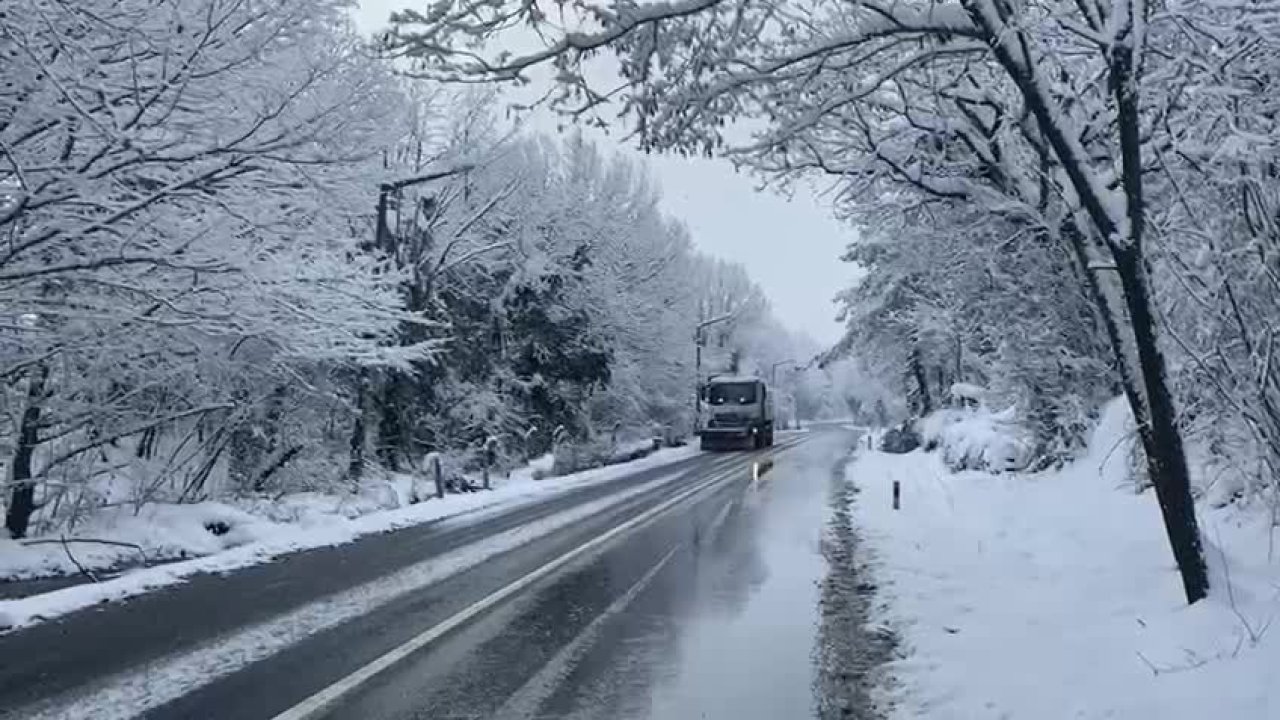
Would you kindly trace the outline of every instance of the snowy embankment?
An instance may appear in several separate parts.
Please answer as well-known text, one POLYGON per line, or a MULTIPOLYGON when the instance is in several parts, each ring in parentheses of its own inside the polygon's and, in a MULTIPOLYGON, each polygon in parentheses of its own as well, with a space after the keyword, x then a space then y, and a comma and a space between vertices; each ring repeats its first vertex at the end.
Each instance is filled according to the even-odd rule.
POLYGON ((879 586, 875 621, 890 625, 900 637, 900 658, 887 668, 896 681, 888 692, 893 717, 970 718, 1229 718, 1247 720, 1280 717, 1280 629, 1271 622, 1280 612, 1280 557, 1272 553, 1273 530, 1265 510, 1202 507, 1200 517, 1214 583, 1210 599, 1187 607, 1152 492, 1135 495, 1124 469, 1125 407, 1109 405, 1085 457, 1061 471, 1030 474, 950 473, 936 454, 891 455, 863 450, 846 472, 860 491, 852 505, 868 565, 879 586), (902 509, 891 510, 892 482, 901 483, 902 509))
MULTIPOLYGON (((150 561, 178 557, 194 558, 128 571, 116 577, 17 600, 0 601, 0 628, 24 625, 105 601, 121 599, 180 582, 198 573, 223 572, 266 562, 292 552, 350 542, 364 536, 464 514, 478 518, 575 488, 616 479, 620 476, 677 462, 698 452, 689 446, 661 450, 635 461, 547 479, 536 479, 551 466, 550 455, 494 481, 495 489, 429 499, 412 505, 407 503, 414 477, 407 475, 393 476, 370 491, 344 497, 311 493, 288 496, 274 502, 244 503, 240 506, 211 502, 183 505, 155 504, 138 511, 98 513, 76 535, 122 544, 77 543, 70 546, 76 562, 88 569, 113 566, 137 556, 140 547, 150 561), (215 523, 224 523, 227 531, 216 535, 208 529, 215 523)), ((28 577, 78 571, 61 543, 26 545, 0 539, 0 578, 28 577)))

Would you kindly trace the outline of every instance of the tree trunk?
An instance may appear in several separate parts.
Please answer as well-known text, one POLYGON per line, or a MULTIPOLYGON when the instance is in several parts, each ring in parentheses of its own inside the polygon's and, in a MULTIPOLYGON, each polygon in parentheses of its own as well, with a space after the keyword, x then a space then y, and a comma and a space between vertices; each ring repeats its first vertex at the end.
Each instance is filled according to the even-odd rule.
POLYGON ((32 479, 32 463, 34 452, 39 444, 38 431, 49 371, 46 365, 42 364, 32 370, 27 391, 26 403, 18 429, 18 443, 11 463, 10 474, 12 493, 6 517, 6 527, 12 539, 19 539, 26 536, 31 516, 35 510, 35 483, 32 479))
POLYGON ((386 370, 379 406, 378 441, 378 454, 383 466, 392 471, 399 471, 402 466, 401 460, 408 455, 408 427, 407 419, 408 409, 407 396, 410 391, 402 374, 394 370, 386 370))
MULTIPOLYGON (((989 5, 970 0, 960 2, 1015 84, 1045 141, 1050 146, 1100 239, 1111 248, 1124 298, 1119 304, 1129 312, 1129 333, 1113 335, 1122 373, 1132 370, 1125 387, 1146 451, 1150 480, 1155 485, 1172 550, 1178 564, 1188 601, 1193 603, 1207 595, 1208 580, 1190 489, 1189 474, 1171 395, 1166 384, 1164 362, 1157 345, 1155 325, 1142 250, 1145 220, 1138 65, 1133 61, 1142 39, 1136 30, 1139 20, 1132 4, 1116 5, 1120 14, 1108 21, 1116 40, 1110 44, 1108 78, 1116 109, 1115 123, 1121 163, 1121 184, 1125 199, 1125 218, 1117 218, 1089 176, 1094 168, 1079 146, 1068 139, 1070 127, 1061 123, 1051 91, 1023 51, 1018 32, 1009 26, 1012 10, 1000 3, 989 5)), ((1103 313, 1119 311, 1104 297, 1099 299, 1103 313)))
POLYGON ((429 461, 429 470, 432 475, 436 492, 437 499, 443 499, 445 495, 445 482, 439 456, 438 454, 433 452, 428 455, 429 461))
POLYGON ((958 383, 964 381, 963 364, 963 354, 964 344, 961 336, 957 335, 955 339, 955 362, 953 382, 958 383))
POLYGON ((1157 343, 1157 329, 1151 305, 1148 277, 1140 251, 1127 249, 1114 251, 1117 269, 1131 321, 1145 397, 1149 431, 1144 437, 1144 447, 1150 479, 1155 488, 1169 541, 1180 572, 1188 602, 1193 603, 1207 596, 1209 582, 1191 489, 1190 477, 1172 396, 1166 381, 1165 361, 1157 343))
POLYGON ((264 493, 267 489, 266 482, 286 461, 276 464, 277 460, 272 459, 276 454, 280 443, 281 423, 284 412, 284 401, 289 388, 282 384, 276 386, 268 400, 261 429, 261 438, 255 438, 255 450, 252 460, 251 470, 254 474, 252 488, 255 493, 264 493))
POLYGON ((348 476, 353 485, 357 485, 361 477, 365 460, 366 430, 365 413, 366 397, 369 391, 369 371, 362 367, 358 372, 358 376, 356 384, 356 408, 350 440, 350 455, 348 471, 348 476))
POLYGON ((921 360, 918 348, 913 347, 908 358, 908 370, 917 385, 917 401, 916 405, 921 417, 928 415, 934 410, 930 395, 926 373, 921 360))
POLYGON ((154 455, 155 444, 158 436, 158 428, 152 427, 144 431, 137 445, 135 453, 138 458, 145 459, 151 459, 154 455))
POLYGON ((1115 101, 1127 219, 1130 233, 1129 244, 1113 247, 1113 256, 1129 314, 1150 429, 1146 451, 1149 479, 1155 487, 1168 538, 1180 572, 1188 603, 1193 603, 1207 596, 1209 583, 1183 443, 1177 421, 1175 404, 1167 383, 1165 362, 1157 342, 1158 328, 1153 311, 1149 277, 1143 254, 1145 231, 1145 205, 1141 143, 1141 120, 1138 95, 1140 70, 1135 61, 1135 45, 1141 41, 1136 27, 1145 20, 1146 6, 1117 5, 1119 15, 1114 20, 1117 29, 1111 51, 1110 84, 1115 101), (1143 13, 1144 17, 1135 16, 1135 10, 1143 13))
POLYGON ((1145 444, 1148 440, 1149 425, 1139 378, 1135 376, 1135 369, 1122 328, 1126 314, 1124 305, 1114 287, 1114 282, 1110 283, 1111 294, 1103 286, 1105 281, 1097 276, 1090 265, 1089 247, 1083 231, 1069 221, 1061 227, 1061 237, 1069 250, 1075 269, 1097 311, 1097 317, 1112 350, 1112 354, 1122 390, 1130 404, 1137 429, 1145 444))
POLYGON ((255 484, 257 491, 262 492, 271 476, 285 466, 304 449, 302 445, 294 445, 286 450, 260 473, 255 484))

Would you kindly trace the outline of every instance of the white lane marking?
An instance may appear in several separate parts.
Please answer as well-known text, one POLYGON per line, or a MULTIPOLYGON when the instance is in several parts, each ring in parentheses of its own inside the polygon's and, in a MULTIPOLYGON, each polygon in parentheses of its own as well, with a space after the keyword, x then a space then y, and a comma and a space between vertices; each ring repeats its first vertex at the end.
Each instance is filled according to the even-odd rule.
POLYGON ((678 543, 634 584, 597 616, 532 677, 521 686, 492 716, 496 720, 536 717, 537 710, 573 669, 585 651, 594 644, 606 622, 621 613, 644 591, 683 545, 678 543))
POLYGON ((724 522, 727 518, 732 508, 740 502, 740 499, 736 498, 727 502, 714 518, 708 527, 708 533, 709 538, 715 538, 724 522))
MULTIPOLYGON (((121 672, 79 689, 20 708, 0 708, 0 716, 36 720, 68 720, 92 717, 96 720, 127 720, 179 698, 280 651, 312 635, 371 612, 386 603, 457 574, 498 555, 600 513, 631 498, 676 479, 697 469, 664 474, 653 480, 471 543, 441 556, 420 562, 364 585, 329 595, 264 621, 247 626, 121 672)), ((712 464, 711 470, 732 465, 737 459, 712 464)))
POLYGON ((386 653, 273 718, 273 720, 306 720, 322 713, 343 697, 386 670, 489 609, 515 595, 578 558, 623 534, 648 523, 690 497, 721 482, 736 473, 738 469, 731 469, 702 482, 650 509, 618 525, 535 569, 386 653))

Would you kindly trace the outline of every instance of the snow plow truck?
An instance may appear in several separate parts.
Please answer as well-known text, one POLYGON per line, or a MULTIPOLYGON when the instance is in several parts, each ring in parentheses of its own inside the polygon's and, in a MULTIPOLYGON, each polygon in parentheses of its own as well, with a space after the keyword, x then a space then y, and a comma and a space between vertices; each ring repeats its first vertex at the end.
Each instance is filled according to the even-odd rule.
POLYGON ((765 382, 758 377, 740 376, 719 376, 711 379, 701 389, 705 421, 698 430, 701 448, 705 450, 726 449, 757 449, 772 446, 774 441, 774 423, 773 402, 765 382))

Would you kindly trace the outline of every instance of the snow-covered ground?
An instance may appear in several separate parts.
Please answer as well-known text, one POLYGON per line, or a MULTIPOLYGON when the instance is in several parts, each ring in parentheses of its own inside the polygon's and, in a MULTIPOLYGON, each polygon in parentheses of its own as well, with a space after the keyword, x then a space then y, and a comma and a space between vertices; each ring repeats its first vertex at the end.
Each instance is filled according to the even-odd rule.
POLYGON ((867 562, 878 588, 876 622, 888 624, 900 635, 900 658, 889 665, 892 717, 1049 719, 1056 718, 1227 718, 1249 720, 1280 717, 1280 631, 1272 622, 1280 612, 1280 556, 1271 552, 1275 533, 1261 510, 1200 509, 1214 585, 1210 599, 1187 607, 1152 493, 1136 495, 1125 477, 1122 443, 1127 415, 1122 405, 1109 405, 1086 456, 1062 471, 1031 474, 948 473, 937 454, 891 455, 863 450, 846 471, 860 491, 853 504, 867 562), (901 482, 902 508, 891 510, 892 481, 901 482))
MULTIPOLYGON (((0 629, 28 624, 108 600, 117 600, 176 583, 196 573, 222 572, 265 562, 290 552, 350 542, 362 536, 464 514, 473 519, 585 485, 609 481, 629 473, 670 464, 698 453, 691 447, 663 449, 637 461, 536 481, 537 470, 550 467, 549 456, 512 473, 511 478, 496 478, 494 491, 450 495, 411 505, 405 504, 412 478, 406 475, 387 480, 382 500, 365 494, 343 498, 325 495, 293 496, 250 510, 221 503, 146 506, 136 516, 132 511, 99 515, 77 535, 141 545, 151 558, 187 555, 193 559, 129 571, 109 580, 62 589, 34 597, 0 602, 0 629), (205 527, 212 521, 227 522, 230 530, 216 536, 205 527)), ((24 545, 4 539, 0 543, 0 577, 28 577, 66 570, 70 562, 61 544, 24 545)), ((124 546, 77 544, 71 546, 78 562, 91 568, 113 565, 138 550, 124 546)))

